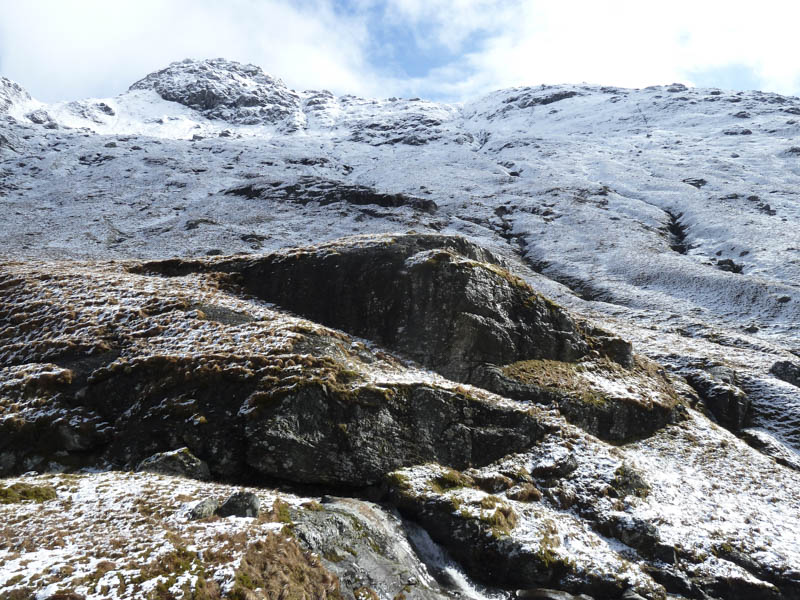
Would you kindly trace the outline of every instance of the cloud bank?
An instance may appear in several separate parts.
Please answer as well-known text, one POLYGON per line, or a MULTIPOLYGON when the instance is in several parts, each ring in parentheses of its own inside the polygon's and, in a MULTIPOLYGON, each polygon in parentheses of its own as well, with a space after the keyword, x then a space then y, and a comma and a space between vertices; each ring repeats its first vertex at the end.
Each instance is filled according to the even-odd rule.
POLYGON ((533 0, 229 0, 223 3, 210 0, 0 0, 0 73, 21 83, 36 97, 48 101, 115 95, 148 73, 180 59, 222 57, 256 64, 296 89, 322 88, 370 96, 415 95, 455 101, 466 99, 503 87, 549 83, 590 83, 635 87, 679 81, 696 85, 765 90, 800 95, 800 67, 793 44, 800 5, 764 0, 756 7, 751 3, 675 0, 668 4, 625 0, 607 2, 567 0, 558 3, 533 0))

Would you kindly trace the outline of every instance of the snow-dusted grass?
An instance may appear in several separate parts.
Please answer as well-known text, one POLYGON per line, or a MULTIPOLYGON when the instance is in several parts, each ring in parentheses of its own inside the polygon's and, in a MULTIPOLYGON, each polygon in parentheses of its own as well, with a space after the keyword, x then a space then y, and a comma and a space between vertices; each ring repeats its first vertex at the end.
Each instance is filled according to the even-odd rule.
MULTIPOLYGON (((0 506, 0 589, 31 588, 40 599, 62 590, 73 590, 89 599, 140 598, 159 586, 181 595, 185 584, 193 590, 199 578, 216 582, 224 592, 233 588, 235 574, 247 546, 281 530, 285 524, 264 518, 215 517, 205 521, 190 521, 188 511, 199 501, 209 498, 221 500, 242 488, 145 473, 105 472, 90 474, 53 474, 6 479, 4 485, 20 482, 52 486, 57 492, 56 499, 41 503, 25 502, 0 506)), ((268 512, 276 501, 296 507, 309 500, 268 490, 243 488, 257 493, 264 511, 268 512)))

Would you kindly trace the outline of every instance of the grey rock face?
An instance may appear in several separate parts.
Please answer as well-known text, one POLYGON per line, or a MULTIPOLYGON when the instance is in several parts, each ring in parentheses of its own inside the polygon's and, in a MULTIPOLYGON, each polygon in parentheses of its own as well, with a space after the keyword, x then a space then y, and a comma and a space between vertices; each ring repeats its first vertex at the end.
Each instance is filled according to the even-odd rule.
POLYGON ((14 103, 31 99, 27 91, 22 88, 19 84, 4 77, 0 77, 0 113, 6 112, 10 107, 14 103))
POLYGON ((248 440, 247 463, 261 473, 302 482, 362 486, 379 482, 385 474, 397 468, 421 462, 437 462, 459 468, 474 464, 484 465, 512 451, 522 450, 535 443, 547 429, 537 417, 520 407, 497 405, 472 396, 423 385, 399 386, 389 390, 362 388, 348 398, 334 395, 319 384, 292 390, 259 410, 246 426, 245 435, 248 440))
POLYGON ((151 74, 131 86, 131 90, 153 90, 166 100, 176 102, 197 110, 210 119, 219 119, 240 124, 262 124, 277 123, 291 117, 300 107, 299 97, 279 80, 267 75, 258 67, 220 59, 194 61, 188 60, 173 63, 167 68, 151 74))
POLYGON ((47 123, 52 122, 52 118, 50 116, 44 109, 38 109, 25 115, 27 119, 28 119, 35 124, 43 125, 47 123))
POLYGON ((344 589, 355 590, 367 587, 382 597, 394 597, 400 589, 407 598, 425 600, 443 599, 453 597, 433 581, 416 554, 407 544, 398 544, 397 540, 407 537, 404 524, 398 516, 373 503, 343 498, 333 498, 315 510, 306 510, 293 513, 295 524, 293 532, 303 545, 323 558, 327 568, 337 575, 344 589), (348 561, 347 557, 358 557, 348 561))
POLYGON ((310 176, 306 176, 293 183, 268 180, 258 180, 228 189, 225 193, 252 198, 283 200, 305 205, 310 202, 317 202, 322 206, 338 202, 345 202, 356 206, 375 205, 387 208, 396 208, 405 206, 430 214, 435 213, 438 207, 433 200, 400 194, 385 193, 366 186, 345 184, 341 182, 310 176))
POLYGON ((468 382, 476 366, 486 363, 504 365, 518 360, 541 358, 570 361, 589 353, 589 342, 567 313, 537 293, 521 280, 505 270, 494 256, 462 238, 433 235, 406 235, 402 236, 380 236, 328 244, 306 251, 280 253, 230 266, 242 274, 245 288, 260 298, 275 303, 315 321, 373 340, 405 355, 449 378, 468 382))
POLYGON ((778 361, 771 366, 770 373, 782 380, 793 385, 800 387, 800 365, 789 361, 778 361))
POLYGON ((136 470, 169 475, 181 476, 194 479, 206 480, 210 478, 210 473, 208 465, 203 461, 194 456, 188 448, 184 447, 173 451, 158 453, 140 462, 136 470))
POLYGON ((736 384, 736 374, 732 369, 720 366, 710 368, 706 370, 693 370, 686 374, 686 380, 698 393, 703 400, 707 408, 722 425, 734 430, 739 430, 745 425, 750 406, 750 400, 745 393, 736 384))
POLYGON ((251 492, 236 492, 226 499, 219 507, 216 511, 216 514, 222 517, 234 516, 239 517, 257 517, 260 509, 260 501, 257 495, 251 492))

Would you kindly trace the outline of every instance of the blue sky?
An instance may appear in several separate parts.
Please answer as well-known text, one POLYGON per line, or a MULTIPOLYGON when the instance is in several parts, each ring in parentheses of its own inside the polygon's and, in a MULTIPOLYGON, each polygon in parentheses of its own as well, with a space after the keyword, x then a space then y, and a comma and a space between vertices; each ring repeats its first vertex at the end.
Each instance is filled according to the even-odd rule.
POLYGON ((0 74, 18 81, 37 98, 48 101, 114 96, 148 73, 181 58, 223 57, 256 64, 296 89, 326 88, 336 92, 375 96, 417 96, 450 101, 467 100, 502 87, 548 83, 591 83, 632 87, 678 82, 699 86, 764 90, 800 96, 800 61, 795 60, 796 23, 800 22, 800 4, 763 0, 757 6, 732 0, 673 0, 668 4, 634 0, 563 0, 559 2, 534 0, 169 0, 0 0, 0 74))

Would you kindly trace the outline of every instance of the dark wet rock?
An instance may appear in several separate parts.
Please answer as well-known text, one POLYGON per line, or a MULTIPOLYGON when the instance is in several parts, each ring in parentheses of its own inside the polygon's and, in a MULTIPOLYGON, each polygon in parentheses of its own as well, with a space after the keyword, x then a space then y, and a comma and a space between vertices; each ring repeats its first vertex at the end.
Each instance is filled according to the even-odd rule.
POLYGON ((132 85, 130 90, 153 90, 165 100, 177 102, 199 111, 206 117, 241 124, 272 124, 290 119, 300 110, 299 96, 280 81, 267 75, 258 67, 220 59, 198 61, 188 60, 172 63, 169 67, 153 73, 132 85))
POLYGON ((629 546, 636 549, 646 556, 652 556, 660 542, 660 538, 657 528, 650 522, 632 517, 624 513, 617 513, 611 515, 596 524, 597 530, 603 534, 617 539, 629 546))
POLYGON ((734 136, 741 135, 752 135, 752 130, 745 128, 730 128, 723 131, 724 135, 734 136))
POLYGON ((666 91, 673 93, 686 92, 688 89, 686 85, 678 83, 673 83, 666 88, 666 91))
POLYGON ((524 589, 516 590, 515 594, 516 598, 543 600, 592 600, 591 597, 584 594, 575 595, 564 591, 545 588, 534 588, 530 589, 524 589))
POLYGON ((227 517, 231 516, 240 517, 258 517, 260 508, 260 501, 258 497, 254 492, 237 492, 228 497, 219 507, 216 511, 216 514, 221 517, 227 517))
POLYGON ((707 181, 701 178, 688 178, 683 180, 683 182, 688 184, 698 189, 699 189, 706 185, 707 181))
POLYGON ((103 113, 109 116, 113 116, 116 114, 113 108, 104 102, 100 102, 95 105, 98 110, 103 113))
POLYGON ((669 423, 682 419, 683 408, 668 376, 652 363, 637 357, 635 364, 627 371, 618 364, 610 361, 583 361, 576 363, 549 361, 524 361, 501 368, 488 365, 476 371, 474 383, 506 397, 546 405, 555 405, 570 422, 603 439, 622 441, 647 435, 669 423), (591 383, 583 375, 591 377, 595 374, 612 381, 625 377, 654 392, 650 397, 656 401, 642 402, 638 393, 616 396, 599 389, 593 389, 591 383))
POLYGON ((797 364, 790 361, 779 361, 774 363, 770 369, 771 374, 780 379, 795 386, 800 387, 800 365, 797 364))
POLYGON ((309 176, 305 176, 292 183, 287 183, 263 180, 250 181, 243 185, 227 189, 224 193, 252 198, 266 199, 291 202, 303 205, 313 202, 323 206, 341 202, 357 206, 376 205, 386 208, 408 207, 425 213, 434 214, 438 208, 434 200, 407 195, 382 192, 366 186, 348 184, 338 181, 309 176))
MULTIPOLYGON (((563 590, 572 595, 563 597, 570 598, 574 595, 585 594, 595 598, 618 598, 629 585, 621 579, 605 576, 588 569, 580 569, 560 551, 561 543, 554 524, 548 524, 552 529, 536 543, 516 537, 513 532, 520 517, 513 508, 497 497, 483 498, 484 505, 490 508, 474 515, 463 510, 448 496, 421 490, 404 478, 402 472, 391 475, 390 499, 401 511, 424 526, 434 540, 440 543, 476 577, 488 584, 527 590, 542 588, 563 590)), ((443 487, 469 484, 458 479, 458 474, 444 472, 434 483, 443 487)), ((661 597, 663 590, 652 581, 648 588, 653 597, 661 597)))
POLYGON ((364 388, 356 391, 349 397, 335 398, 321 383, 287 391, 258 410, 246 427, 245 434, 248 440, 247 463, 258 472, 302 482, 360 486, 376 483, 387 473, 401 466, 433 461, 461 469, 471 465, 484 465, 512 451, 522 450, 534 444, 547 430, 536 417, 521 409, 484 402, 467 394, 449 392, 424 385, 404 386, 386 390, 364 388))
POLYGON ((743 265, 736 263, 731 259, 722 259, 717 262, 717 268, 723 271, 740 274, 743 269, 743 265))
POLYGON ((493 255, 461 238, 430 235, 406 235, 369 238, 325 245, 305 251, 282 253, 238 265, 246 289, 263 299, 277 304, 313 320, 372 340, 408 356, 448 377, 468 382, 473 368, 482 363, 505 364, 521 359, 540 358, 574 360, 590 351, 589 341, 568 314, 500 266, 493 255))
MULTIPOLYGON (((414 536, 417 532, 413 525, 406 524, 395 515, 373 503, 343 498, 329 497, 325 504, 308 506, 292 512, 293 534, 305 547, 322 557, 327 568, 337 575, 344 589, 354 590, 367 588, 382 598, 394 598, 399 589, 409 599, 429 600, 451 598, 431 580, 429 568, 423 571, 416 555, 409 545, 396 543, 398 539, 414 536)), ((367 596, 355 595, 361 600, 367 596)))
POLYGON ((678 214, 674 214, 668 211, 665 211, 670 220, 666 227, 671 237, 670 248, 675 251, 681 254, 687 254, 690 247, 687 241, 687 227, 681 221, 682 213, 678 214))
POLYGON ((212 498, 208 498, 199 502, 192 507, 188 514, 190 519, 197 520, 209 518, 215 515, 220 506, 220 502, 216 499, 212 498))
POLYGON ((83 165, 88 166, 96 166, 115 159, 115 156, 111 155, 106 155, 99 153, 90 154, 82 155, 78 158, 78 162, 83 165))
POLYGON ((795 452, 788 448, 784 443, 765 431, 757 429, 745 429, 740 432, 740 435, 749 445, 763 453, 774 458, 776 462, 794 470, 800 471, 800 456, 795 452))
POLYGON ((210 478, 210 473, 208 465, 193 455, 188 448, 184 447, 176 450, 154 454, 138 464, 136 470, 169 475, 186 477, 193 479, 206 480, 210 478))
POLYGON ((684 373, 686 380, 697 392, 702 399, 710 413, 716 418, 721 425, 734 430, 739 430, 744 426, 749 412, 751 401, 742 389, 737 386, 736 372, 727 367, 721 366, 703 368, 684 373))
POLYGON ((571 90, 567 90, 551 93, 542 93, 542 90, 531 88, 524 93, 512 96, 503 101, 507 104, 512 104, 517 108, 523 109, 533 107, 539 105, 546 105, 551 104, 577 96, 578 92, 571 90))

